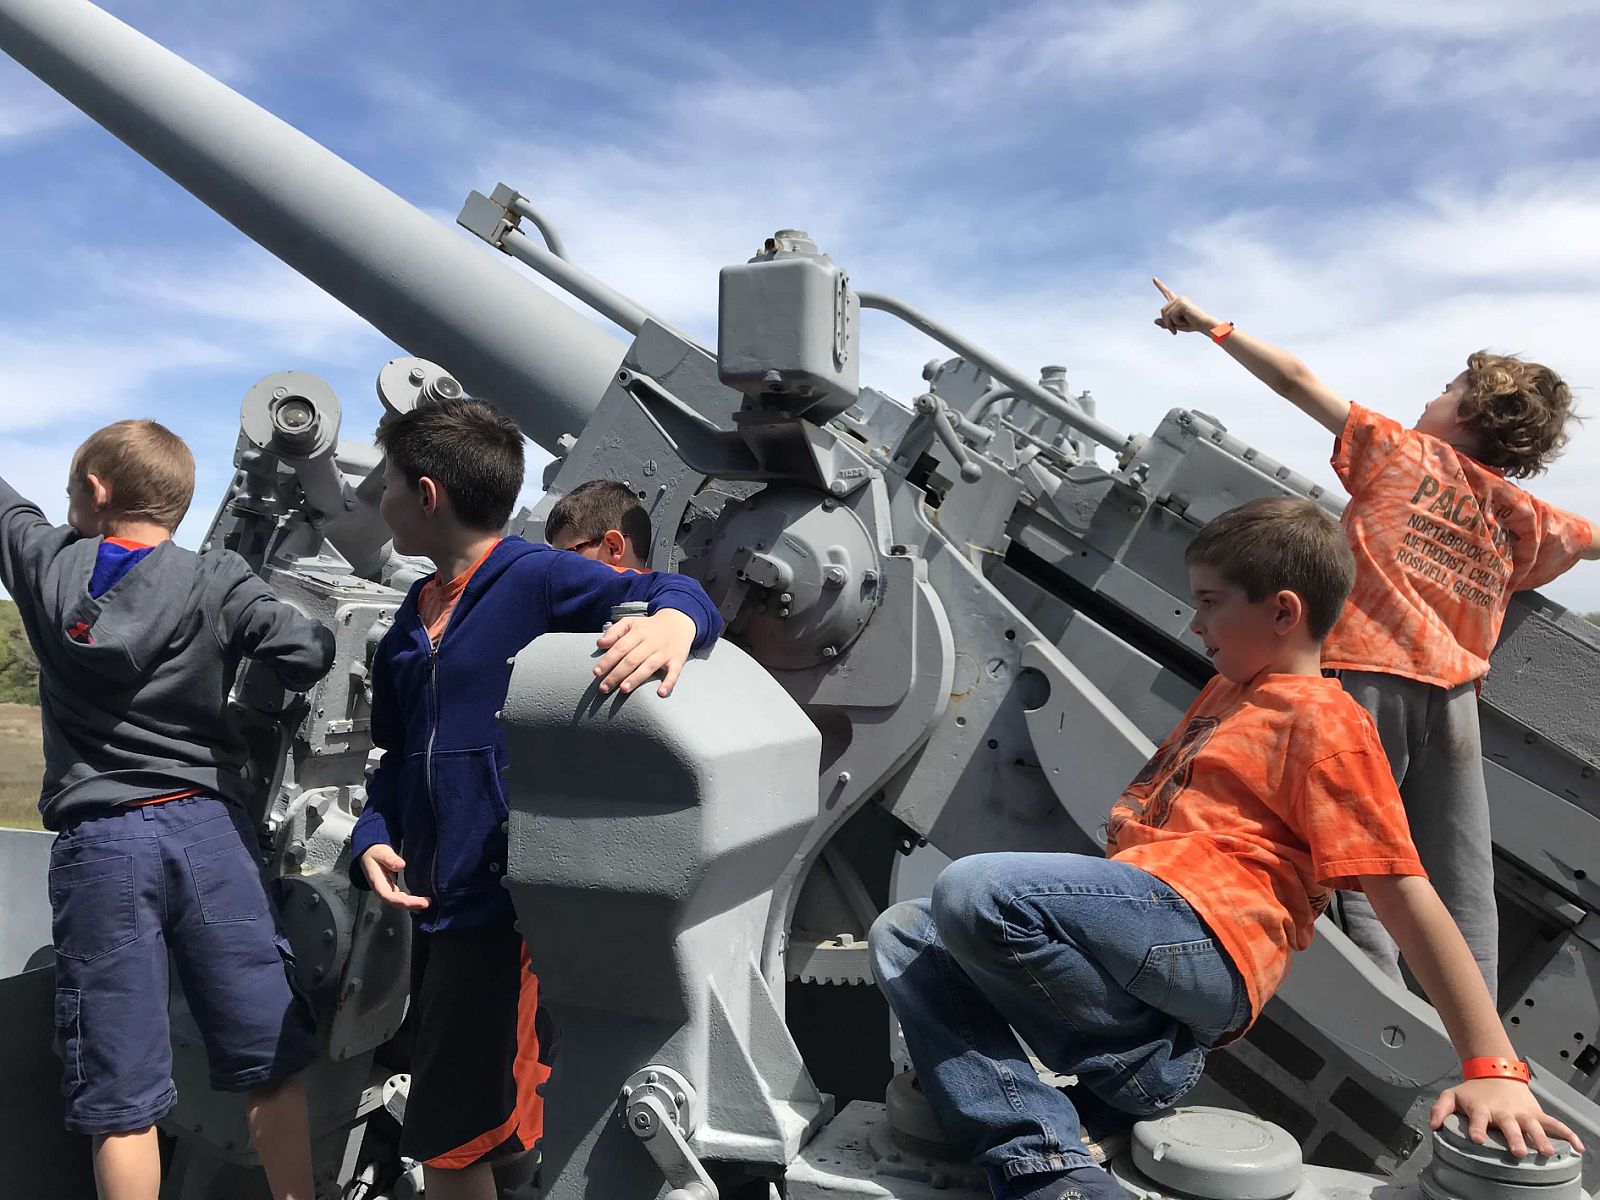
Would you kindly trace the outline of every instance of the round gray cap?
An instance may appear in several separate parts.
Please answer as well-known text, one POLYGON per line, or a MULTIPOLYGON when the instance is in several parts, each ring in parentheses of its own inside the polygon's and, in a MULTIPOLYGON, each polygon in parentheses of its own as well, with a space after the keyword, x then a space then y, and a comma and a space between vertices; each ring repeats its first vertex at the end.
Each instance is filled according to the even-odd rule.
POLYGON ((1302 1183, 1303 1169, 1300 1145, 1288 1132, 1276 1125, 1244 1113, 1197 1105, 1137 1123, 1133 1128, 1131 1154, 1135 1168, 1162 1188, 1205 1200, 1280 1200, 1293 1194, 1302 1183))

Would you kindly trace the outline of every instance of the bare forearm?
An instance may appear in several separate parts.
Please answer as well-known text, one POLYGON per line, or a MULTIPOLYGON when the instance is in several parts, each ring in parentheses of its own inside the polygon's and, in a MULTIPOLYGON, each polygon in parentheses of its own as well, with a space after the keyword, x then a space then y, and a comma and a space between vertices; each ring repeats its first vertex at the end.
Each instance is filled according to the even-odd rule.
POLYGON ((1225 352, 1264 384, 1280 395, 1289 399, 1303 380, 1314 377, 1303 362, 1286 351, 1237 328, 1220 343, 1225 352))
POLYGON ((1442 1020, 1456 1050, 1463 1060, 1476 1057, 1515 1057, 1514 1049, 1504 1030, 1474 958, 1431 883, 1422 877, 1364 876, 1362 885, 1373 907, 1442 1020))
MULTIPOLYGON (((1335 434, 1342 432, 1350 411, 1350 403, 1329 389, 1299 360, 1285 351, 1236 328, 1224 335, 1220 344, 1231 357, 1258 379, 1335 434)), ((1167 302, 1155 324, 1171 332, 1210 333, 1222 323, 1186 297, 1173 295, 1159 280, 1154 280, 1167 302)))

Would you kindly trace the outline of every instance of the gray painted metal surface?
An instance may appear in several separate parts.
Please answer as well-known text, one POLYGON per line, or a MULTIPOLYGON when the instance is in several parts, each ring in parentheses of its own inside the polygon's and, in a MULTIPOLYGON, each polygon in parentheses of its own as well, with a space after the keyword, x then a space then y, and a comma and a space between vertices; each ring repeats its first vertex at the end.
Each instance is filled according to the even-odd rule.
MULTIPOLYGON (((549 1095, 548 1195, 747 1195, 978 1196, 982 1181, 924 1137, 905 1142, 912 1106, 879 1107, 890 1051, 861 950, 898 851, 1095 850, 1108 806, 1210 673, 1192 635, 1182 550, 1203 522, 1263 494, 1333 499, 1201 413, 1175 409, 1146 437, 1110 429, 1052 366, 1035 381, 897 299, 859 292, 800 230, 778 230, 750 263, 730 265, 720 356, 637 311, 615 312, 635 335, 626 352, 493 258, 469 251, 336 159, 81 1, 0 0, 0 42, 192 190, 404 343, 443 361, 396 360, 378 372, 391 411, 467 385, 500 402, 559 457, 547 476, 550 494, 512 528, 536 538, 556 497, 590 477, 627 480, 653 518, 649 565, 696 575, 728 620, 728 643, 690 667, 673 699, 593 702, 585 638, 548 638, 521 655, 505 713, 513 751, 512 885, 548 1001, 570 1030, 549 1095), (902 401, 854 384, 862 306, 898 315, 963 355, 924 368, 925 393, 902 401), (802 1045, 806 1010, 841 1001, 850 1015, 802 1045), (304 236, 335 266, 301 261, 289 244, 304 236), (846 1069, 882 1064, 870 1087, 846 1069)), ((252 819, 323 1027, 316 1132, 327 1185, 367 1181, 370 1199, 409 1194, 380 1105, 406 1093, 376 1058, 404 1013, 408 926, 343 882, 370 756, 368 666, 406 587, 430 567, 392 554, 375 515, 382 465, 371 445, 337 438, 337 396, 282 374, 250 393, 231 486, 205 543, 238 550, 280 594, 335 631, 339 665, 303 700, 247 670, 229 708, 255 747, 252 819)), ((1516 600, 1481 706, 1505 944, 1504 1017, 1516 1043, 1535 1058, 1541 1100, 1600 1147, 1599 893, 1589 871, 1600 858, 1600 634, 1538 596, 1516 600)), ((1456 1066, 1432 1010, 1377 974, 1336 931, 1321 930, 1249 1037, 1214 1056, 1194 1099, 1274 1121, 1302 1147, 1306 1186, 1354 1196, 1426 1185, 1425 1098, 1456 1066)), ((199 1048, 180 1035, 175 1177, 194 1196, 248 1160, 231 1100, 205 1093, 199 1048)), ((507 188, 480 234, 535 211, 507 188)), ((1517 1194, 1518 1181, 1491 1177, 1463 1200, 1517 1194)), ((551 276, 598 295, 571 263, 551 276)), ((1227 1200, 1267 1185, 1248 1170, 1227 1200)), ((1600 1152, 1580 1164, 1594 1184, 1600 1152)), ((191 1028, 179 997, 173 1027, 191 1028)))
POLYGON ((0 829, 0 921, 0 979, 52 962, 48 953, 51 944, 51 911, 46 887, 53 834, 30 830, 0 829))

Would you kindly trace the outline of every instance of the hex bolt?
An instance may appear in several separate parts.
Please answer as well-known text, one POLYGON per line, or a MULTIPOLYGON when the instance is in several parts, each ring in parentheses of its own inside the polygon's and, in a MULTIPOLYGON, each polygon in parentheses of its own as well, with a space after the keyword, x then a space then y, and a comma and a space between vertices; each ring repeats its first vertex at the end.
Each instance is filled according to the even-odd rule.
POLYGON ((837 648, 833 646, 823 646, 822 651, 823 658, 832 658, 837 656, 838 652, 837 648))
POLYGON ((829 491, 836 496, 841 496, 845 495, 848 489, 846 483, 842 480, 835 480, 829 484, 829 491))
POLYGON ((778 596, 779 603, 786 606, 791 604, 793 600, 792 593, 784 592, 778 596))
POLYGON ((849 577, 848 571, 842 566, 837 564, 832 564, 824 569, 824 586, 835 589, 844 587, 849 577))
POLYGON ((866 585, 874 585, 878 579, 878 573, 874 570, 868 569, 862 573, 862 582, 866 585))

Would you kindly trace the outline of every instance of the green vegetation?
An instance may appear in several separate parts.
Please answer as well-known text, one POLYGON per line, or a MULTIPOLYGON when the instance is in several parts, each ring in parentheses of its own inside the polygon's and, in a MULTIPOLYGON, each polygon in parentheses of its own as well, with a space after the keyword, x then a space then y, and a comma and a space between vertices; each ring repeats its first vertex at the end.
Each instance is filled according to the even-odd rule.
POLYGON ((1600 625, 1600 612, 1590 612, 1585 614, 1585 618, 1596 625, 1600 625))
POLYGON ((15 603, 8 600, 0 600, 0 703, 38 705, 38 662, 23 630, 15 603))
POLYGON ((41 828, 37 806, 43 774, 43 757, 38 708, 30 704, 0 703, 0 826, 19 828, 41 828))
POLYGON ((41 828, 37 804, 44 769, 38 700, 38 664, 22 628, 15 604, 8 600, 0 600, 0 827, 41 828))

